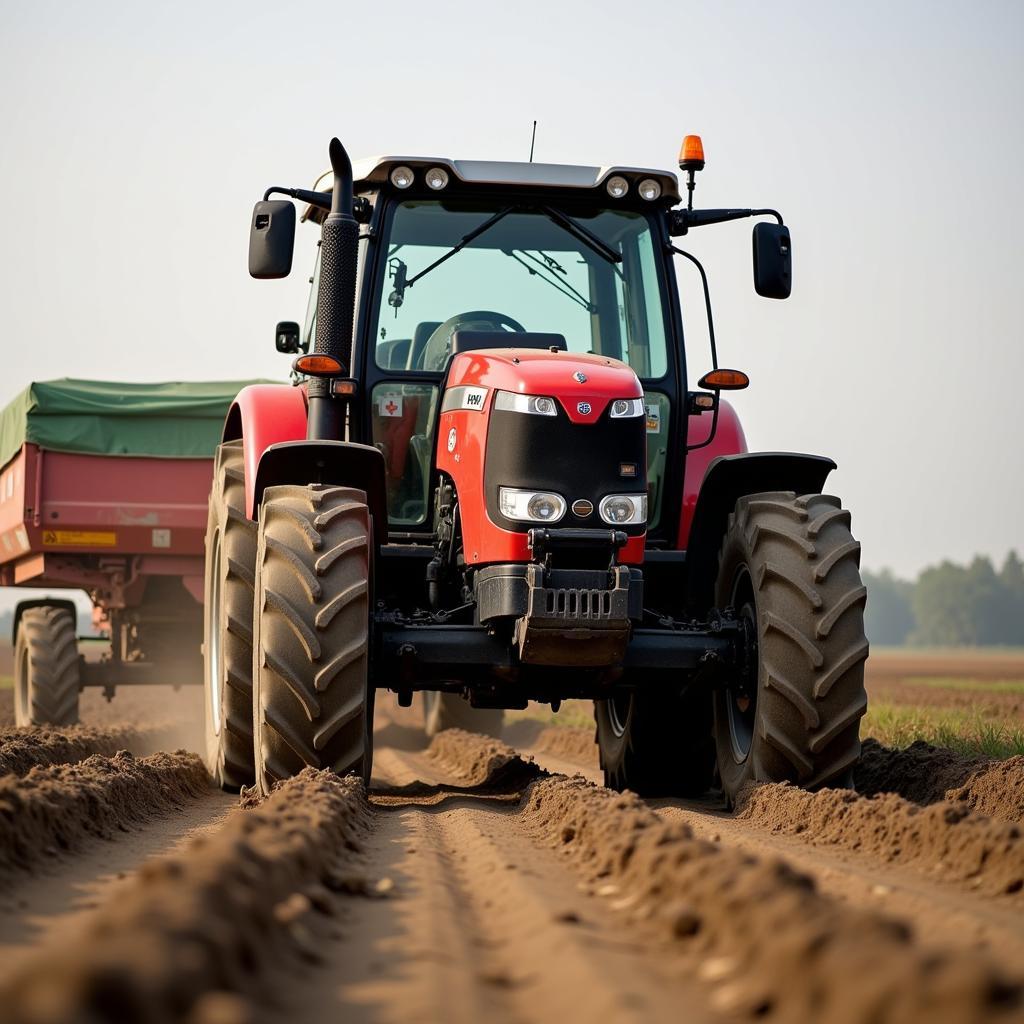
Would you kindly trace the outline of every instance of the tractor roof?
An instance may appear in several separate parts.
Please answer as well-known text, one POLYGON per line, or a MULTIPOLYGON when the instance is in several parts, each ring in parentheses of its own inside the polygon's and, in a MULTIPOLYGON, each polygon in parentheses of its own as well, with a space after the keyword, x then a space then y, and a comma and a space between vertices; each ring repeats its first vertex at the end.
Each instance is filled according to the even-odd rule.
MULTIPOLYGON (((457 180, 467 184, 499 185, 553 189, 591 190, 601 187, 611 176, 619 175, 628 179, 632 190, 644 178, 653 178, 662 186, 662 202, 669 198, 674 204, 679 200, 678 179, 672 171, 622 166, 607 166, 603 167, 498 161, 455 160, 439 157, 396 156, 392 155, 358 160, 353 165, 356 192, 372 189, 386 182, 393 168, 404 166, 423 171, 433 167, 442 167, 457 180)), ((315 187, 329 190, 331 186, 331 172, 326 172, 318 180, 315 187)))

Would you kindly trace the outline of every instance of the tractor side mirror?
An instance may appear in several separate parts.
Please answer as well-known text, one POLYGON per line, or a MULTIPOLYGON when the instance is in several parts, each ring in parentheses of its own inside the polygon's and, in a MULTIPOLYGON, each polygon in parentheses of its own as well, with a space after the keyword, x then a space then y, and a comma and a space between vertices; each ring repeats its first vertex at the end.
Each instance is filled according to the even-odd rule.
POLYGON ((767 298, 784 299, 790 297, 792 285, 792 263, 791 242, 789 228, 781 224, 762 222, 753 227, 753 266, 754 284, 757 294, 767 298))
POLYGON ((279 353, 294 354, 300 352, 300 328, 297 322, 279 322, 275 329, 276 348, 279 353))
POLYGON ((252 277, 258 279, 278 279, 288 276, 291 269, 294 244, 296 217, 294 204, 288 200, 264 200, 256 203, 251 220, 248 262, 249 272, 252 277))

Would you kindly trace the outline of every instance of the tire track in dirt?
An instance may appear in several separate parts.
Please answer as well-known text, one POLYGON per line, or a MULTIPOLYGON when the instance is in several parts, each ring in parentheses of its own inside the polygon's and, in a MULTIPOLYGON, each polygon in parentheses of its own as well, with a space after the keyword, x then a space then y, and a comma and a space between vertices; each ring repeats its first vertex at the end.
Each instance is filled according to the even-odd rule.
POLYGON ((525 792, 540 773, 493 741, 446 733, 435 739, 432 758, 417 752, 378 749, 371 799, 375 825, 366 842, 365 860, 393 886, 390 900, 349 904, 343 923, 344 937, 329 954, 325 966, 288 993, 289 1019, 394 1022, 560 1021, 588 1019, 622 1021, 677 1021, 681 1005, 696 1024, 712 1019, 695 984, 652 961, 647 943, 623 934, 602 903, 587 896, 557 854, 521 828, 520 810, 525 792))

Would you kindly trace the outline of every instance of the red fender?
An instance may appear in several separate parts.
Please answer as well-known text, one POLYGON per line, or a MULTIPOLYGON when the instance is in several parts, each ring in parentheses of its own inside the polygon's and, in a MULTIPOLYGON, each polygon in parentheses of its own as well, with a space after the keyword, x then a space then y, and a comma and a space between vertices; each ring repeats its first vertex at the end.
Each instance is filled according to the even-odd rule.
POLYGON ((305 388, 286 385, 258 384, 245 387, 238 394, 228 414, 224 435, 225 441, 241 438, 243 443, 247 516, 256 519, 253 502, 256 474, 261 456, 270 445, 289 441, 304 440, 307 435, 307 401, 305 388))
MULTIPOLYGON (((708 466, 716 457, 744 453, 748 451, 745 435, 735 410, 724 399, 720 404, 719 418, 715 437, 711 444, 691 452, 687 456, 685 472, 684 491, 676 549, 686 550, 699 492, 708 466)), ((706 413, 689 416, 687 443, 699 443, 707 438, 713 417, 706 413)))

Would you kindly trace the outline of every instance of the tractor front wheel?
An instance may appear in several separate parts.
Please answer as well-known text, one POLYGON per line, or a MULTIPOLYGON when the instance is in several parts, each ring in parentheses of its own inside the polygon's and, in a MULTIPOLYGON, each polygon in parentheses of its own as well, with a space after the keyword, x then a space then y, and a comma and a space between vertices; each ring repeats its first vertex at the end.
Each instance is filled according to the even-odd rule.
POLYGON ((77 724, 79 720, 80 677, 75 618, 65 606, 43 605, 24 609, 19 621, 15 650, 15 722, 17 726, 46 725, 66 726, 77 724))
POLYGON ((256 564, 256 601, 254 615, 254 718, 256 782, 261 793, 267 794, 275 782, 297 775, 305 766, 358 774, 368 783, 372 766, 372 727, 373 693, 368 680, 372 558, 372 522, 363 491, 328 485, 286 485, 267 488, 261 508, 256 564))
POLYGON ((836 497, 775 492, 740 497, 732 514, 720 555, 715 601, 720 608, 731 607, 746 624, 751 643, 747 664, 715 694, 715 734, 719 775, 726 798, 732 805, 749 782, 791 782, 809 789, 825 786, 848 787, 860 753, 859 724, 867 706, 863 678, 868 646, 862 617, 867 593, 859 575, 859 545, 850 533, 850 516, 836 497))
POLYGON ((218 446, 213 486, 210 497, 206 540, 204 626, 205 713, 207 765, 217 785, 233 791, 254 782, 252 692, 252 634, 256 524, 246 516, 242 442, 235 441, 218 446))

